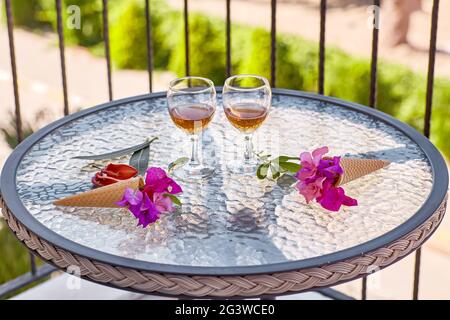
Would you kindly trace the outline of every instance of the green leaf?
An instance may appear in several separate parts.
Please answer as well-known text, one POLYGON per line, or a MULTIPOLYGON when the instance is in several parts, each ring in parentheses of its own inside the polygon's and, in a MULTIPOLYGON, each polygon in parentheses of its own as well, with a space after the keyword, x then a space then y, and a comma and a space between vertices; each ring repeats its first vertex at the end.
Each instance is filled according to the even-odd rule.
POLYGON ((279 178, 281 174, 279 170, 279 167, 278 167, 272 163, 270 164, 270 168, 272 175, 272 179, 276 180, 277 179, 279 178))
POLYGON ((258 152, 254 152, 258 157, 264 155, 264 151, 260 151, 258 152))
POLYGON ((268 159, 272 156, 269 154, 265 155, 258 156, 259 160, 264 162, 270 160, 268 159))
POLYGON ((166 193, 165 192, 164 196, 169 197, 173 202, 175 204, 179 206, 182 206, 182 204, 178 197, 172 194, 166 193))
POLYGON ((265 162, 269 161, 269 160, 271 156, 271 154, 265 154, 264 150, 259 152, 254 152, 254 153, 257 157, 260 162, 265 162))
POLYGON ((73 157, 73 159, 92 160, 97 160, 110 159, 134 153, 134 152, 138 151, 147 147, 154 141, 158 139, 158 137, 155 137, 143 143, 134 146, 119 150, 103 154, 87 156, 81 156, 73 157))
POLYGON ((171 173, 178 168, 183 166, 189 162, 189 158, 187 157, 181 157, 168 165, 168 172, 171 173))
POLYGON ((137 169, 138 173, 140 176, 144 176, 147 169, 149 165, 150 147, 148 146, 144 148, 133 153, 129 161, 129 164, 133 167, 137 169))
POLYGON ((269 169, 270 163, 265 163, 261 165, 258 168, 256 173, 258 178, 260 179, 264 179, 268 176, 267 175, 269 169))
POLYGON ((294 173, 298 172, 301 168, 301 165, 296 163, 288 162, 280 162, 279 164, 282 169, 286 171, 288 171, 294 173))
POLYGON ((290 160, 298 160, 299 162, 299 157, 284 156, 280 156, 276 158, 272 161, 275 162, 286 162, 290 160))
POLYGON ((272 178, 273 180, 277 180, 279 177, 280 179, 281 173, 278 171, 274 172, 272 172, 272 178))

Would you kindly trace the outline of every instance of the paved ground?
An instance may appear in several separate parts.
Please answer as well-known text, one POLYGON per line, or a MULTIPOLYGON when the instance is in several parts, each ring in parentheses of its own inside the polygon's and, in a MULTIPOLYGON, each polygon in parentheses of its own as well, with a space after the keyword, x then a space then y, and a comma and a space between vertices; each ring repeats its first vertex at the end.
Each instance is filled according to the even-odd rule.
MULTIPOLYGON (((17 29, 15 31, 20 93, 24 120, 35 129, 62 116, 62 101, 59 59, 54 35, 41 36, 17 29)), ((66 55, 70 106, 72 111, 107 101, 106 72, 104 59, 94 57, 82 48, 67 48, 66 55)), ((450 238, 450 218, 447 217, 438 231, 426 245, 423 255, 421 290, 421 298, 450 298, 450 250, 448 245, 450 238)), ((328 41, 356 54, 369 55, 369 32, 365 29, 366 12, 364 7, 348 7, 345 12, 346 19, 342 19, 343 9, 330 9, 328 19, 328 41)), ((413 257, 411 256, 394 266, 371 277, 369 298, 410 298, 412 290, 413 268, 413 257)), ((313 40, 317 40, 318 28, 317 5, 311 4, 312 0, 303 0, 304 5, 300 7, 292 3, 280 3, 278 15, 278 31, 300 34, 313 40)), ((14 104, 8 52, 6 31, 2 23, 0 29, 0 127, 6 126, 11 119, 8 113, 12 111, 14 104)), ((147 73, 140 71, 113 71, 114 98, 118 98, 148 92, 147 73)), ((234 20, 255 25, 268 26, 269 13, 267 1, 257 1, 245 2, 238 0, 233 0, 232 12, 234 20)), ((403 47, 397 50, 381 51, 384 57, 407 64, 423 71, 426 67, 426 53, 403 47)), ((428 15, 425 11, 414 16, 412 40, 419 46, 426 46, 428 30, 426 23, 428 15)), ((191 0, 190 5, 192 10, 200 10, 220 16, 224 13, 223 1, 207 1, 191 0)), ((450 29, 450 2, 444 1, 442 5, 441 16, 440 47, 450 42, 450 34, 445 32, 450 29)), ((155 91, 165 90, 168 80, 173 76, 169 73, 158 73, 155 79, 155 91)), ((439 55, 437 73, 450 75, 450 61, 446 55, 439 55)), ((346 292, 359 297, 360 280, 339 287, 346 292)), ((10 151, 5 142, 0 139, 0 166, 10 151)))

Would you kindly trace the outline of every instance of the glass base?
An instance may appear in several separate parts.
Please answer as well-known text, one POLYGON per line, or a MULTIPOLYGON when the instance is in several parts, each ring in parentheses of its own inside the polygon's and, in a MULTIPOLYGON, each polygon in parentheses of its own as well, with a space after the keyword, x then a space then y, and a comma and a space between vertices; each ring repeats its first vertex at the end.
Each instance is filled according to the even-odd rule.
POLYGON ((255 159, 248 160, 250 161, 238 160, 232 161, 227 163, 227 170, 232 173, 234 174, 247 175, 256 175, 256 171, 259 164, 255 159))
POLYGON ((190 164, 186 164, 186 165, 181 167, 177 169, 173 172, 173 176, 178 179, 185 181, 194 181, 207 179, 212 176, 214 172, 214 168, 200 164, 194 165, 190 164))

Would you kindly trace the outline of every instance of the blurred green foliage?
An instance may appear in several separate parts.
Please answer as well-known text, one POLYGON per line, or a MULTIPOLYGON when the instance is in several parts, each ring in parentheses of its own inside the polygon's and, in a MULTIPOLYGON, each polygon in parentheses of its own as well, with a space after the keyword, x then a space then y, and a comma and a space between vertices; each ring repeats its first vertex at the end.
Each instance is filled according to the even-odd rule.
MULTIPOLYGON (((19 276, 31 271, 30 258, 29 252, 16 238, 7 226, 5 221, 0 216, 0 257, 2 258, 0 261, 0 285, 19 276)), ((8 299, 24 291, 45 281, 47 277, 45 277, 20 289, 2 297, 0 300, 8 299)), ((36 264, 39 268, 43 263, 40 259, 36 258, 36 264)))
MULTIPOLYGON (((6 225, 6 223, 0 215, 0 284, 16 277, 30 271, 30 260, 28 251, 16 238, 6 225)), ((10 121, 9 126, 1 127, 0 129, 0 133, 12 149, 16 147, 18 143, 15 127, 15 114, 9 113, 10 121)), ((25 123, 22 129, 24 137, 25 138, 32 134, 33 131, 29 125, 25 123)), ((37 258, 37 264, 41 266, 42 262, 37 258)))
MULTIPOLYGON (((62 17, 65 40, 67 44, 76 44, 89 47, 97 45, 103 41, 102 8, 102 0, 62 0, 62 17), (80 28, 73 27, 74 16, 78 13, 79 8, 80 28)), ((57 24, 57 17, 55 0, 11 0, 14 23, 16 25, 41 31, 56 30, 57 24)), ((113 7, 120 5, 121 0, 112 0, 109 5, 113 7)), ((4 5, 2 10, 5 11, 4 5)))
MULTIPOLYGON (((102 8, 102 0, 62 0, 62 17, 65 40, 68 44, 76 44, 89 47, 97 45, 103 41, 102 8), (73 27, 74 17, 77 13, 76 9, 74 10, 72 6, 76 6, 79 8, 80 18, 80 28, 73 27)), ((42 8, 39 14, 40 19, 46 21, 56 30, 57 23, 56 20, 56 15, 55 0, 39 0, 42 8)), ((117 0, 110 2, 113 4, 117 2, 117 0)))
MULTIPOLYGON (((224 81, 225 71, 225 40, 223 35, 225 31, 223 23, 217 23, 218 21, 199 14, 194 14, 189 17, 190 39, 189 44, 190 56, 190 73, 194 75, 200 75, 208 77, 214 82, 218 84, 224 81)), ((169 65, 169 69, 181 75, 185 73, 185 48, 183 28, 180 23, 174 34, 177 38, 177 43, 170 57, 169 65)))
MULTIPOLYGON (((270 34, 266 31, 259 28, 249 32, 250 37, 249 42, 250 44, 235 73, 246 74, 257 74, 270 79, 271 69, 271 47, 270 34)), ((300 71, 292 53, 289 47, 288 42, 284 41, 283 37, 279 36, 277 40, 276 51, 277 60, 276 61, 276 83, 278 87, 287 88, 299 88, 303 87, 302 74, 300 71)))
MULTIPOLYGON (((147 63, 146 22, 144 1, 130 0, 132 1, 123 2, 121 6, 115 7, 110 19, 113 21, 111 29, 111 55, 116 67, 120 68, 135 69, 147 69, 147 63)), ((171 23, 177 23, 178 19, 177 13, 170 10, 164 1, 151 1, 150 5, 153 53, 153 64, 156 69, 162 69, 167 68, 168 63, 173 44, 167 40, 168 34, 174 31, 170 27, 171 23)))
POLYGON ((1 284, 20 275, 30 271, 30 260, 28 251, 23 245, 19 243, 2 218, 0 218, 0 255, 1 259, 0 268, 0 284, 1 284))
MULTIPOLYGON (((49 25, 49 23, 46 19, 42 19, 41 14, 43 9, 41 0, 13 0, 12 3, 12 14, 15 25, 19 25, 25 27, 36 29, 37 28, 42 28, 49 25)), ((5 7, 3 2, 1 6, 3 17, 5 14, 5 7)))

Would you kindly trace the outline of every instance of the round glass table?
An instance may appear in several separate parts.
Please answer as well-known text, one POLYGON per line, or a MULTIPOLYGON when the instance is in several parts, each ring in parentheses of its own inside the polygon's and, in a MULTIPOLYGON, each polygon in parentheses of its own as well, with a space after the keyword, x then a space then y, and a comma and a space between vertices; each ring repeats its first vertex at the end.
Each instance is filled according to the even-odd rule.
MULTIPOLYGON (((108 160, 94 162, 72 158, 77 156, 99 154, 138 144, 150 136, 160 137, 151 146, 150 165, 166 168, 169 163, 187 153, 187 137, 170 122, 164 93, 149 94, 111 102, 75 113, 51 124, 32 135, 17 147, 5 163, 1 178, 3 214, 13 232, 34 254, 63 270, 78 268, 83 278, 114 287, 154 294, 199 297, 250 297, 291 293, 326 287, 361 277, 394 263, 421 246, 435 230, 444 216, 448 183, 448 174, 444 159, 430 141, 407 125, 387 115, 367 107, 328 97, 288 90, 274 90, 271 113, 254 138, 255 150, 273 154, 297 155, 302 151, 328 145, 331 155, 389 160, 390 166, 346 184, 346 193, 359 200, 357 207, 346 207, 337 212, 328 212, 316 204, 307 205, 290 183, 257 180, 256 176, 235 175, 227 171, 227 162, 242 155, 241 138, 226 120, 221 107, 221 96, 218 88, 218 107, 213 121, 202 137, 202 160, 215 168, 215 174, 205 181, 180 182, 184 190, 181 198, 183 205, 181 214, 164 215, 159 223, 144 229, 136 225, 136 220, 125 209, 57 207, 51 203, 56 199, 90 189, 90 178, 98 170, 95 166, 108 164, 108 160)), ((127 157, 120 157, 113 162, 128 162, 127 157)))

